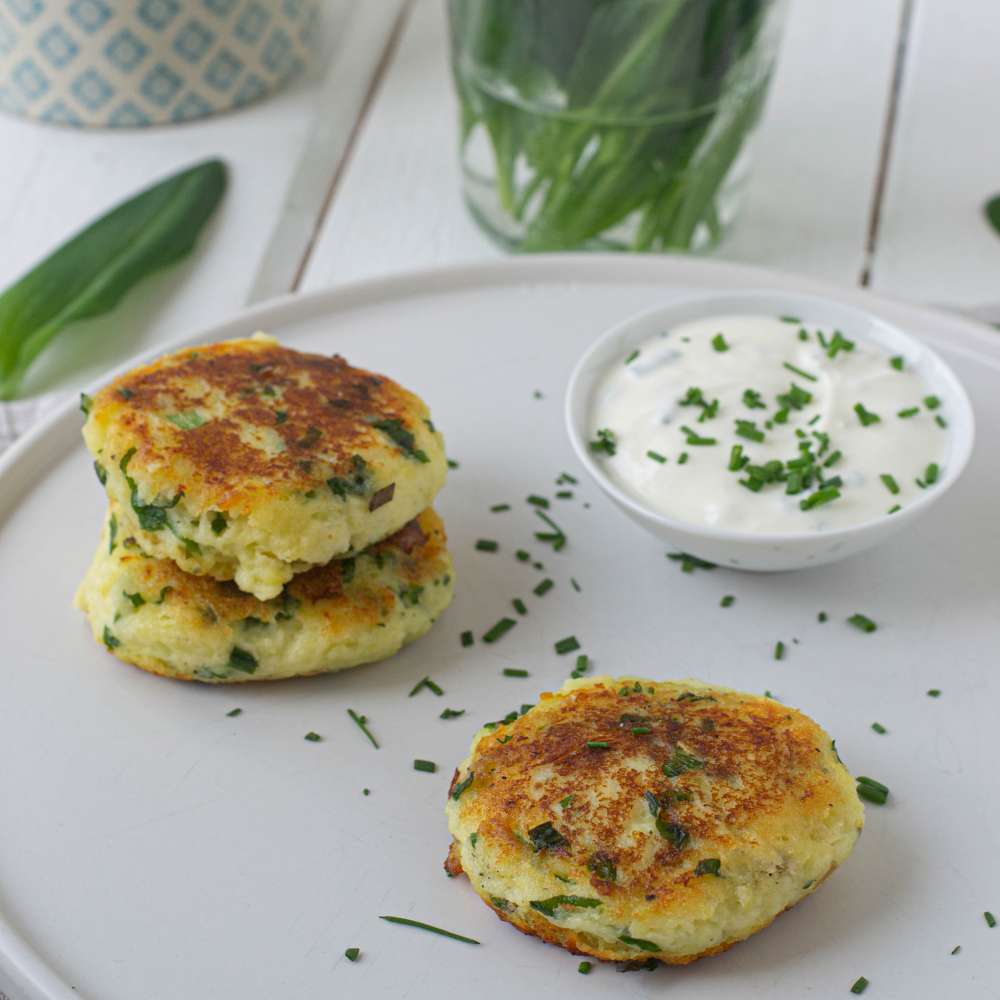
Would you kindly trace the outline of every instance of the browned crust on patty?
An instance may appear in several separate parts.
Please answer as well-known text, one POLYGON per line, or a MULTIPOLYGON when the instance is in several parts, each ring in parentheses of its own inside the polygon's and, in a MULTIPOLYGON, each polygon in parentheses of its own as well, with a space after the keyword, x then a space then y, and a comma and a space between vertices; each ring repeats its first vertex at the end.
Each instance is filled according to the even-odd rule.
POLYGON ((353 455, 397 449, 385 432, 372 427, 372 421, 397 420, 413 434, 428 412, 421 400, 389 378, 349 365, 342 357, 296 352, 265 340, 248 339, 214 344, 169 355, 121 376, 95 394, 89 418, 108 426, 114 422, 116 439, 137 449, 129 468, 133 473, 168 466, 178 475, 172 489, 195 499, 197 506, 228 511, 238 509, 259 497, 316 488, 332 475, 349 476, 353 455), (222 396, 225 412, 187 430, 166 425, 162 416, 211 408, 222 396), (282 451, 270 452, 246 439, 255 429, 278 436, 284 444, 282 451))

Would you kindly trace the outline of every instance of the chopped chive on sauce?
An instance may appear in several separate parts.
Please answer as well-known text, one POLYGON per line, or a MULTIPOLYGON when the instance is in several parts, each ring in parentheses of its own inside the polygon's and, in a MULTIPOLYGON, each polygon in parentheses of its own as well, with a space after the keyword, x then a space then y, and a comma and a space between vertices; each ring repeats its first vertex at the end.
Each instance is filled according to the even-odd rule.
POLYGON ((557 491, 555 495, 557 499, 572 499, 574 495, 572 491, 566 490, 560 490, 562 491, 557 491))
POLYGON ((226 717, 236 717, 242 714, 242 708, 236 707, 226 713, 226 717))
POLYGON ((490 512, 505 512, 511 510, 511 505, 508 503, 498 503, 490 507, 490 512))
POLYGON ((950 951, 950 955, 958 955, 961 951, 961 946, 957 945, 950 951))
POLYGON ((466 630, 461 633, 460 639, 462 647, 471 647, 474 643, 474 637, 471 631, 466 630))
POLYGON ((857 995, 863 994, 869 984, 869 981, 864 976, 860 976, 853 984, 850 989, 850 993, 857 995))
POLYGON ((890 514, 896 513, 902 509, 901 505, 897 504, 888 509, 887 513, 890 514))
POLYGON ((457 710, 449 708, 445 708, 440 714, 439 719, 448 720, 460 717, 465 714, 465 710, 457 710))
POLYGON ((711 342, 712 346, 716 352, 725 352, 729 350, 730 346, 726 341, 724 335, 720 332, 713 337, 711 342))
POLYGON ((932 463, 927 466, 925 473, 924 480, 927 485, 933 485, 938 481, 940 473, 940 468, 936 463, 932 463))
POLYGON ((780 322, 796 325, 801 325, 802 321, 799 317, 790 315, 783 315, 779 317, 780 322))
POLYGON ((531 505, 545 509, 549 509, 550 505, 550 501, 546 498, 538 495, 530 495, 526 498, 526 502, 531 505))
POLYGON ((848 618, 847 622, 856 628, 866 633, 872 633, 877 630, 877 624, 871 619, 865 615, 860 613, 855 613, 848 618))
POLYGON ((678 457, 677 461, 679 465, 683 465, 688 462, 689 456, 687 452, 681 452, 678 457))
POLYGON ((413 764, 413 770, 428 773, 435 773, 437 770, 437 764, 432 761, 421 759, 414 759, 413 764))
POLYGON ((575 578, 571 577, 570 580, 571 585, 576 592, 579 593, 583 591, 579 583, 575 578))
POLYGON ((638 358, 640 354, 640 349, 635 349, 630 352, 626 358, 624 364, 629 365, 638 358))
POLYGON ((828 621, 828 614, 824 611, 820 611, 817 615, 817 622, 824 623, 828 621))
POLYGON ((931 697, 936 698, 940 697, 942 693, 940 689, 932 688, 926 692, 927 696, 931 697))
POLYGON ((662 464, 667 463, 667 457, 658 452, 652 450, 648 450, 645 455, 652 460, 662 464))
POLYGON ((529 552, 522 549, 518 549, 515 554, 517 560, 523 562, 530 561, 531 557, 529 552))
POLYGON ((786 649, 784 642, 779 640, 776 644, 774 648, 773 658, 777 661, 783 660, 785 655, 786 649))
POLYGON ((511 603, 517 613, 523 616, 527 614, 527 608, 523 600, 519 598, 514 598, 511 603))
POLYGON ((423 677, 413 688, 409 693, 408 697, 413 697, 425 688, 431 691, 438 696, 443 696, 444 690, 429 677, 423 677))
POLYGON ((576 664, 573 671, 571 673, 571 677, 578 678, 584 674, 589 668, 589 657, 584 654, 580 654, 576 659, 576 664))
POLYGON ((361 952, 359 947, 350 947, 345 950, 344 954, 347 959, 352 962, 356 962, 360 956, 361 952))
POLYGON ((502 672, 503 676, 510 677, 522 678, 530 676, 529 671, 519 668, 504 668, 502 672))
POLYGON ((818 376, 809 373, 798 367, 787 362, 783 362, 783 367, 788 370, 810 381, 814 382, 818 381, 818 376))
POLYGON ((993 928, 997 927, 997 920, 993 913, 989 911, 985 911, 983 915, 986 923, 988 927, 993 928))
POLYGON ((897 412, 897 417, 903 419, 907 419, 917 415, 920 412, 918 407, 909 407, 901 410, 897 412))
POLYGON ((871 725, 871 729, 875 732, 879 734, 887 734, 888 730, 881 723, 877 722, 873 722, 871 725))
POLYGON ((934 418, 936 423, 941 429, 946 429, 948 425, 945 419, 942 415, 938 414, 934 418))
POLYGON ((854 407, 854 411, 857 415, 862 426, 867 427, 873 424, 880 422, 880 416, 866 409, 862 402, 858 402, 854 407))
POLYGON ((496 642, 516 625, 516 620, 506 617, 501 619, 482 636, 482 641, 488 644, 496 642))
POLYGON ((890 493, 894 495, 899 494, 900 490, 898 483, 891 474, 881 474, 880 479, 890 493))
POLYGON ((588 975, 593 967, 591 962, 586 960, 580 962, 578 966, 578 973, 582 975, 588 975))
POLYGON ((478 551, 488 552, 492 553, 497 552, 499 548, 499 544, 497 541, 488 539, 479 539, 475 544, 475 549, 478 551))
POLYGON ((735 595, 726 595, 721 598, 720 603, 720 607, 724 608, 728 608, 732 606, 735 602, 735 595))
POLYGON ((895 356, 890 358, 890 366, 897 371, 903 371, 905 361, 904 357, 900 355, 901 356, 895 356))
POLYGON ((319 742, 323 739, 319 734, 313 731, 307 732, 304 737, 304 740, 311 742, 319 742))
POLYGON ((380 919, 392 923, 412 927, 430 932, 462 942, 477 945, 481 944, 478 940, 468 937, 419 921, 404 917, 381 915, 380 919))
POLYGON ((610 457, 616 455, 616 440, 614 432, 606 428, 596 430, 595 439, 589 443, 590 450, 597 453, 603 453, 610 457))
POLYGON ((685 443, 690 446, 716 446, 718 442, 716 438, 702 436, 686 425, 682 425, 680 429, 686 435, 686 439, 685 443))
POLYGON ((554 648, 557 654, 562 655, 579 650, 580 644, 575 636, 569 636, 554 642, 554 648))
POLYGON ((929 410, 934 410, 940 407, 941 403, 940 399, 934 395, 929 395, 923 398, 923 405, 929 410))
POLYGON ((813 493, 799 502, 799 506, 801 510, 806 511, 827 503, 839 498, 841 495, 840 491, 835 487, 824 487, 813 493))
POLYGON ((358 714, 352 709, 347 709, 347 713, 354 722, 376 749, 379 749, 379 744, 368 728, 368 720, 366 716, 358 714))
POLYGON ((545 578, 537 584, 533 590, 534 596, 542 596, 554 587, 554 583, 550 578, 545 578))

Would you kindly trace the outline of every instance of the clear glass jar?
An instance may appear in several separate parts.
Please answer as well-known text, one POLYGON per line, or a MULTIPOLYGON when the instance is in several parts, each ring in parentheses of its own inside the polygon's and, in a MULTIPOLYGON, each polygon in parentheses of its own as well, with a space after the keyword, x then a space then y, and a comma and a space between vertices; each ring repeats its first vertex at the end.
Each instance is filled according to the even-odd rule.
POLYGON ((452 65, 460 109, 460 150, 465 200, 472 215, 489 235, 508 249, 527 251, 579 250, 698 251, 715 247, 735 215, 749 164, 749 142, 759 120, 775 59, 784 6, 783 0, 449 0, 452 65))

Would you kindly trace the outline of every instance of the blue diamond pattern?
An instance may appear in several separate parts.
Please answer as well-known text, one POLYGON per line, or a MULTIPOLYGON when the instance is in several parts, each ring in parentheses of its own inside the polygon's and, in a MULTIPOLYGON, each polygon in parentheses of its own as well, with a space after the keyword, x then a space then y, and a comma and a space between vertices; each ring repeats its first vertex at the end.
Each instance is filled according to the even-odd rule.
POLYGON ((17 65, 11 75, 11 79, 16 89, 25 100, 30 102, 36 100, 45 94, 51 88, 47 78, 34 61, 29 58, 17 65))
POLYGON ((173 48, 180 56, 190 63, 194 64, 201 60, 215 39, 214 33, 196 21, 191 21, 181 29, 174 41, 173 48))
POLYGON ((315 39, 317 18, 326 5, 322 0, 0 0, 0 108, 56 125, 134 127, 190 120, 260 99, 301 68, 315 39))
POLYGON ((43 3, 39 0, 5 0, 7 6, 14 18, 23 24, 27 24, 34 20, 41 12, 43 8, 43 3))
POLYGON ((292 42, 289 36, 283 29, 277 28, 271 34, 262 52, 262 60, 265 67, 277 76, 285 76, 291 68, 293 56, 292 42))
POLYGON ((236 38, 248 44, 255 44, 262 36, 270 19, 268 11, 258 3, 250 3, 239 17, 234 28, 234 33, 236 38))
POLYGON ((108 118, 108 124, 113 127, 144 127, 152 124, 152 119, 139 107, 131 101, 126 101, 112 111, 108 118))
POLYGON ((146 58, 150 48, 140 38, 128 28, 124 28, 113 36, 104 49, 104 54, 111 64, 124 73, 130 73, 146 58))
POLYGON ((79 127, 83 126, 83 121, 71 107, 62 100, 57 100, 42 112, 40 119, 49 124, 79 127))
POLYGON ((53 25, 42 34, 38 41, 37 48, 53 67, 62 68, 69 64, 79 52, 79 47, 72 37, 60 25, 53 25))
POLYGON ((186 93, 175 106, 171 115, 172 120, 176 122, 187 121, 203 117, 211 113, 212 107, 207 101, 193 93, 186 93))
POLYGON ((112 14, 110 7, 104 0, 74 0, 68 6, 68 13, 78 26, 88 33, 93 33, 100 29, 108 20, 112 14))
POLYGON ((230 89, 243 68, 243 62, 228 49, 221 49, 212 59, 205 70, 204 77, 205 82, 215 90, 221 93, 225 93, 230 89))
POLYGON ((176 16, 180 8, 179 0, 141 0, 137 13, 140 19, 151 28, 161 32, 176 16))
POLYGON ((253 73, 248 73, 233 98, 233 102, 237 106, 245 105, 259 99, 267 93, 268 85, 262 78, 253 73))
POLYGON ((96 70, 91 68, 80 74, 74 81, 71 88, 72 93, 83 106, 89 110, 96 110, 106 105, 113 95, 114 91, 109 82, 96 70))
POLYGON ((148 100, 159 107, 166 107, 177 94, 183 84, 180 76, 164 64, 160 63, 143 79, 140 89, 141 94, 148 100))
POLYGON ((238 0, 202 0, 204 7, 219 17, 226 17, 235 7, 238 0))
POLYGON ((12 51, 18 39, 18 34, 15 28, 0 13, 0 56, 5 55, 12 51))

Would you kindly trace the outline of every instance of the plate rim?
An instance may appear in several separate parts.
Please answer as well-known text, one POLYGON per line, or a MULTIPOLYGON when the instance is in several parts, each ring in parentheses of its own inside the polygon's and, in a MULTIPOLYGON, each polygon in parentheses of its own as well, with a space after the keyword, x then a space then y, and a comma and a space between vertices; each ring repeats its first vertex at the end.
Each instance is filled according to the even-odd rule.
MULTIPOLYGON (((300 322, 332 313, 394 301, 501 286, 517 285, 538 286, 587 282, 618 285, 647 284, 661 279, 673 285, 734 282, 739 289, 760 285, 796 293, 819 295, 877 313, 888 312, 896 323, 937 321, 939 338, 953 351, 1000 369, 1000 335, 984 322, 936 307, 919 305, 869 290, 764 267, 713 259, 671 254, 640 256, 606 253, 538 254, 406 270, 303 292, 283 294, 246 307, 226 317, 131 356, 86 384, 81 392, 92 392, 120 373, 167 353, 203 342, 244 334, 248 325, 258 324, 262 327, 300 322)), ((39 443, 70 428, 69 421, 78 409, 78 397, 71 395, 0 456, 0 529, 38 476, 38 463, 29 459, 39 443)), ((23 995, 11 1000, 78 1000, 82 995, 53 969, 0 911, 0 964, 23 995)), ((47 453, 44 468, 62 457, 62 451, 47 453)))

